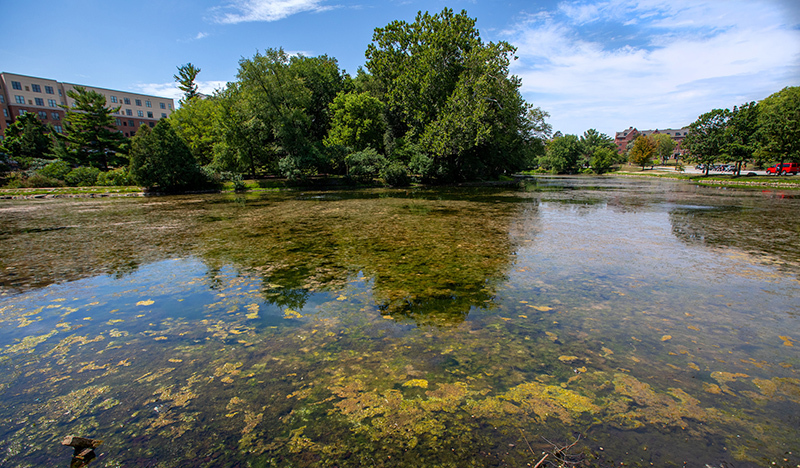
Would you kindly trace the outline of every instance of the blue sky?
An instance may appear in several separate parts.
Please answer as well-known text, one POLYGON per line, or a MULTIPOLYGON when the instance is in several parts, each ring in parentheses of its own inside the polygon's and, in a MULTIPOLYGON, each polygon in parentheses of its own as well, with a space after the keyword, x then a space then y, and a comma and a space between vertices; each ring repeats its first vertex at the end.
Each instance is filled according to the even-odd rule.
POLYGON ((476 18, 483 41, 505 40, 519 48, 511 71, 522 78, 522 93, 529 102, 549 112, 554 130, 578 134, 592 127, 610 135, 631 126, 643 129, 678 127, 691 123, 704 111, 761 99, 787 86, 800 86, 800 3, 795 0, 673 0, 532 1, 298 0, 140 0, 134 3, 111 0, 0 0, 0 29, 6 39, 0 43, 0 70, 95 86, 176 97, 180 95, 172 81, 178 65, 191 62, 202 69, 198 79, 202 91, 210 92, 235 78, 239 59, 271 47, 311 56, 328 54, 352 75, 365 62, 364 53, 374 30, 396 19, 412 21, 419 10, 437 12, 448 7, 476 18))

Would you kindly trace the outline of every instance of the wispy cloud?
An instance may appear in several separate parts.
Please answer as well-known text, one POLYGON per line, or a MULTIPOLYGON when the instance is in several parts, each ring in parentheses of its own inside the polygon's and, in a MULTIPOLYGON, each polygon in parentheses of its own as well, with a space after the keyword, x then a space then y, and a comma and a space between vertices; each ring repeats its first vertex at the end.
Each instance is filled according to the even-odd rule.
MULTIPOLYGON (((135 85, 136 90, 142 93, 157 96, 171 98, 178 100, 183 97, 183 93, 178 87, 177 83, 172 82, 166 83, 142 83, 135 85)), ((197 81, 198 89, 200 93, 211 95, 216 91, 224 88, 228 84, 223 81, 197 81)))
POLYGON ((512 71, 523 79, 523 93, 529 101, 550 112, 554 129, 576 134, 593 127, 607 133, 633 126, 640 128, 663 128, 689 124, 700 114, 716 107, 731 107, 750 100, 757 100, 788 85, 797 85, 800 77, 800 31, 790 19, 781 0, 746 1, 688 0, 612 0, 601 2, 562 2, 557 10, 531 18, 506 32, 507 39, 519 48, 512 71))
POLYGON ((323 0, 235 0, 229 5, 215 9, 215 21, 225 24, 233 24, 245 22, 263 21, 267 22, 276 21, 298 13, 307 12, 318 12, 327 10, 332 7, 323 5, 323 0))
POLYGON ((209 36, 208 35, 208 34, 204 32, 199 32, 194 38, 195 40, 199 40, 209 36))

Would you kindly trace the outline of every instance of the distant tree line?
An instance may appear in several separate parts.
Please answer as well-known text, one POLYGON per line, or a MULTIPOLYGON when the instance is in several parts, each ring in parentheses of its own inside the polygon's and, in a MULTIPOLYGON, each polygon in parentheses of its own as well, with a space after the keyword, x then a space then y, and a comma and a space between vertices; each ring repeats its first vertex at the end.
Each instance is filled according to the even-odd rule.
POLYGON ((65 133, 58 136, 39 123, 35 116, 23 116, 9 129, 1 150, 17 163, 35 166, 48 158, 101 173, 125 167, 130 180, 145 186, 195 187, 213 174, 242 174, 253 178, 274 173, 296 181, 321 174, 343 176, 357 182, 381 178, 390 185, 404 185, 413 179, 434 183, 494 178, 534 166, 545 151, 545 141, 550 132, 546 112, 524 101, 520 93, 520 80, 508 72, 515 50, 508 42, 482 42, 473 18, 446 8, 438 14, 419 13, 414 22, 395 21, 376 30, 366 52, 366 70, 360 68, 354 77, 340 69, 336 60, 328 56, 308 57, 288 54, 282 49, 267 49, 240 60, 236 80, 209 96, 199 95, 195 81, 201 69, 190 63, 179 67, 175 79, 184 93, 180 108, 153 128, 142 127, 130 140, 111 130, 114 110, 106 107, 102 95, 79 88, 70 93, 77 106, 66 109, 65 133))

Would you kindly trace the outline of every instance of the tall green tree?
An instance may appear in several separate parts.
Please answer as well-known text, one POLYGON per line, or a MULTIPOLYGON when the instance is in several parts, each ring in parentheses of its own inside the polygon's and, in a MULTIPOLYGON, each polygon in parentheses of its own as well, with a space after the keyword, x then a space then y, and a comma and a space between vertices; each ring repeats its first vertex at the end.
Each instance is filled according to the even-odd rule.
POLYGON ((475 19, 468 17, 465 11, 455 15, 451 9, 445 9, 436 15, 420 12, 413 23, 395 21, 382 28, 377 28, 366 53, 368 69, 385 92, 386 118, 392 138, 404 137, 409 143, 418 144, 431 158, 425 166, 430 178, 441 180, 456 180, 495 176, 504 172, 518 170, 532 163, 535 150, 542 148, 541 137, 550 131, 544 119, 548 114, 527 104, 519 94, 520 80, 509 74, 509 64, 515 49, 507 42, 483 43, 475 26, 475 19))
POLYGON ((383 138, 386 126, 383 114, 384 105, 381 101, 371 96, 365 92, 360 93, 340 93, 330 105, 332 116, 331 127, 324 141, 326 146, 344 146, 353 151, 361 151, 369 147, 379 151, 383 151, 383 138))
POLYGON ((203 166, 210 164, 213 160, 213 146, 219 140, 218 129, 218 121, 220 117, 221 107, 220 98, 213 96, 207 99, 192 99, 185 102, 168 117, 174 129, 186 142, 199 164, 203 166))
POLYGON ((739 175, 741 171, 742 165, 752 158, 758 146, 758 122, 759 106, 754 102, 750 102, 734 107, 730 113, 730 117, 725 132, 725 142, 723 150, 729 157, 729 161, 734 162, 736 166, 736 174, 739 175))
POLYGON ((130 173, 136 183, 144 187, 151 188, 157 187, 164 191, 178 190, 197 187, 203 184, 203 175, 192 154, 190 149, 174 130, 168 120, 163 119, 151 130, 146 126, 141 126, 132 140, 130 152, 130 173))
POLYGON ((583 148, 577 135, 568 134, 559 136, 554 138, 548 143, 546 153, 538 160, 543 168, 554 173, 574 173, 578 171, 581 160, 582 152, 583 148))
POLYGON ((662 164, 667 162, 670 158, 677 144, 670 135, 658 133, 659 134, 651 134, 650 137, 655 146, 655 157, 659 159, 662 164))
POLYGON ((5 131, 4 139, 0 141, 0 152, 5 153, 18 162, 24 165, 28 163, 34 158, 45 158, 50 151, 52 143, 52 136, 48 127, 40 121, 38 117, 33 113, 28 112, 18 117, 5 131))
POLYGON ((177 67, 179 73, 173 76, 178 85, 179 89, 184 92, 184 96, 180 102, 182 105, 190 101, 198 95, 198 87, 195 81, 198 74, 200 73, 201 69, 195 66, 191 62, 177 67))
POLYGON ((586 130, 580 138, 580 142, 582 147, 582 152, 585 159, 589 161, 597 150, 604 148, 616 150, 616 146, 614 142, 613 138, 592 128, 593 129, 586 130))
POLYGON ((113 115, 119 108, 107 108, 104 95, 80 86, 75 86, 73 90, 67 91, 67 96, 74 100, 73 107, 62 105, 66 112, 64 120, 65 133, 59 135, 66 143, 66 150, 65 157, 72 163, 80 165, 96 167, 102 170, 108 170, 110 165, 118 165, 124 163, 125 159, 119 152, 126 139, 123 134, 115 129, 115 119, 113 115))
POLYGON ((689 125, 689 131, 682 143, 683 147, 690 151, 690 156, 692 160, 705 166, 705 174, 708 175, 711 165, 718 161, 724 153, 726 141, 726 130, 731 112, 727 109, 713 109, 712 111, 702 114, 696 121, 689 125))
POLYGON ((643 170, 647 164, 651 164, 656 153, 656 145, 650 137, 644 135, 640 135, 636 139, 629 153, 629 161, 635 165, 641 165, 643 170))
POLYGON ((764 157, 768 157, 781 163, 786 162, 800 162, 800 87, 787 87, 773 94, 763 100, 758 104, 759 110, 758 123, 759 127, 760 143, 759 153, 764 157))
POLYGON ((345 74, 340 70, 337 60, 326 55, 311 57, 300 55, 290 57, 289 69, 293 75, 302 80, 304 86, 311 92, 310 99, 305 110, 310 120, 310 130, 312 140, 320 142, 324 139, 330 127, 331 117, 330 105, 338 94, 345 89, 345 74))

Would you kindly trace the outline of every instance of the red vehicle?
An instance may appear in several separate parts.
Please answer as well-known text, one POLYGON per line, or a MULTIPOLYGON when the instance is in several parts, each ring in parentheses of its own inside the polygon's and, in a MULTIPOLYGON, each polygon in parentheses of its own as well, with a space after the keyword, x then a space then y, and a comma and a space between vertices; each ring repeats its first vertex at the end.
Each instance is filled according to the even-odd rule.
POLYGON ((800 164, 796 163, 784 163, 780 164, 773 166, 766 169, 767 175, 772 174, 776 175, 787 174, 796 175, 800 170, 800 164))

